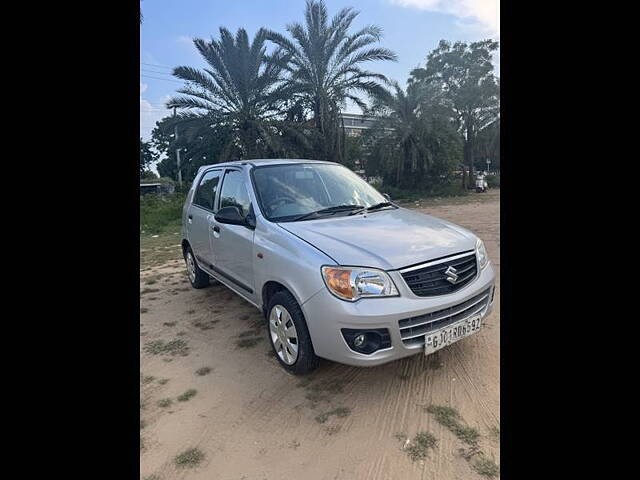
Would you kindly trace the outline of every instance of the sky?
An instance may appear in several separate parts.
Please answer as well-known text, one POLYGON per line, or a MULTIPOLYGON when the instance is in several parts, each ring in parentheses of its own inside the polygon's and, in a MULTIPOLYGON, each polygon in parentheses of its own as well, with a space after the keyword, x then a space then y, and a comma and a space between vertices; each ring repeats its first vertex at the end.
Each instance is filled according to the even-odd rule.
MULTIPOLYGON (((261 26, 286 33, 285 27, 289 22, 304 22, 305 0, 141 0, 141 6, 144 18, 141 26, 140 57, 140 136, 147 141, 156 122, 170 113, 163 104, 183 83, 170 75, 172 66, 185 65, 201 68, 206 66, 192 43, 192 38, 218 38, 218 28, 224 26, 234 33, 240 27, 246 28, 250 39, 261 26)), ((398 55, 398 62, 374 62, 367 68, 381 73, 404 85, 412 69, 424 64, 428 52, 435 48, 441 39, 452 41, 475 41, 488 38, 500 40, 499 16, 500 0, 325 0, 330 18, 343 7, 352 7, 361 12, 352 24, 353 32, 368 24, 375 24, 383 28, 383 38, 379 45, 390 49, 398 55)), ((347 112, 360 113, 356 105, 347 105, 347 112)), ((499 76, 499 50, 493 61, 499 76)))

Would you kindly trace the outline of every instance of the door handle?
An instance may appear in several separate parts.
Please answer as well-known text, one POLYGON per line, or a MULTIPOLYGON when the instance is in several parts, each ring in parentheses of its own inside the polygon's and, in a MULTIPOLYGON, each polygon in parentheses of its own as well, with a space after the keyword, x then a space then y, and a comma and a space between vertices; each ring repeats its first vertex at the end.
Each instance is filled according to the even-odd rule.
POLYGON ((219 233, 220 231, 220 230, 219 226, 215 225, 217 226, 213 226, 212 228, 214 232, 219 233))

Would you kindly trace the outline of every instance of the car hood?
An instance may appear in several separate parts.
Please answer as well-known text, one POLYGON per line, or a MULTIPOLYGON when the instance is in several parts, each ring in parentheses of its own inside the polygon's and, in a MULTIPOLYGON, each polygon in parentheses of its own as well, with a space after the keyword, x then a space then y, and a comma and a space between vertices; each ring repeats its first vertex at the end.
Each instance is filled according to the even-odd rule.
POLYGON ((281 227, 314 246, 342 265, 366 266, 389 270, 397 269, 453 254, 474 249, 477 237, 468 230, 443 220, 403 208, 398 208, 350 216, 331 217, 305 221, 279 223, 281 227))

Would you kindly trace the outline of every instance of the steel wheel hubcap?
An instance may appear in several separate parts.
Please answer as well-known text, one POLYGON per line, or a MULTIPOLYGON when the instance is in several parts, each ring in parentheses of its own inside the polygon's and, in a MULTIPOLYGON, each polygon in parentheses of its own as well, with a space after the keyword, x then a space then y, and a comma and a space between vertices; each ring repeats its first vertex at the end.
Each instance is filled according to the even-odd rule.
POLYGON ((296 362, 298 355, 298 340, 296 328, 291 316, 287 310, 282 305, 275 305, 270 312, 269 320, 270 334, 273 345, 280 359, 290 366, 296 362))
POLYGON ((188 252, 187 255, 186 260, 188 272, 189 280, 190 278, 191 282, 195 282, 196 274, 195 266, 195 262, 191 253, 192 252, 188 252))

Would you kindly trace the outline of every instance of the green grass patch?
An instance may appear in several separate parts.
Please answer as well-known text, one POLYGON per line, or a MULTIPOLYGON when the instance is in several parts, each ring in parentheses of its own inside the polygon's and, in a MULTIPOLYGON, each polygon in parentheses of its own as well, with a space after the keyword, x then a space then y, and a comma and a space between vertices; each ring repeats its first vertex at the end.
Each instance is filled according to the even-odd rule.
POLYGON ((311 383, 305 386, 307 390, 305 397, 312 402, 313 406, 320 401, 324 401, 329 402, 335 394, 342 393, 345 381, 339 378, 333 378, 317 383, 311 383))
POLYGON ((172 405, 173 401, 173 400, 169 398, 164 398, 166 399, 162 399, 157 402, 157 406, 162 408, 166 408, 172 405))
POLYGON ((315 420, 319 423, 324 423, 333 415, 340 417, 345 417, 351 415, 351 410, 346 407, 339 407, 331 411, 326 412, 315 417, 315 420))
POLYGON ((162 340, 158 340, 147 342, 143 348, 145 352, 155 355, 164 354, 168 354, 173 356, 177 355, 186 356, 189 352, 189 348, 186 342, 180 339, 176 339, 166 343, 162 340))
POLYGON ((177 400, 181 402, 185 402, 189 400, 194 397, 197 393, 197 390, 193 389, 189 389, 179 396, 178 395, 177 400))
POLYGON ((163 379, 158 380, 158 382, 160 385, 164 385, 170 380, 166 378, 165 378, 163 379))
POLYGON ((143 295, 148 293, 157 292, 159 291, 159 289, 151 288, 145 288, 140 291, 140 295, 143 295))
POLYGON ((429 405, 426 409, 426 411, 434 415, 436 421, 451 431, 459 439, 465 443, 472 446, 476 446, 480 437, 479 432, 474 428, 467 426, 462 423, 462 419, 459 414, 454 408, 446 406, 429 405))
POLYGON ((215 324, 219 322, 219 320, 211 320, 207 321, 197 320, 192 322, 193 325, 201 330, 209 330, 214 328, 215 324))
POLYGON ((181 193, 161 196, 153 195, 145 195, 140 198, 140 232, 147 234, 159 234, 180 226, 183 206, 185 201, 186 195, 181 193))
POLYGON ((264 339, 261 337, 253 337, 251 338, 242 338, 236 341, 236 346, 239 348, 246 349, 255 347, 258 343, 262 341, 264 339))
POLYGON ((206 375, 211 372, 211 368, 209 367, 203 367, 195 371, 195 373, 199 376, 203 376, 206 375))
POLYGON ((481 456, 481 457, 475 460, 472 464, 473 469, 479 474, 490 478, 494 478, 498 476, 500 471, 498 465, 491 459, 485 456, 481 456))
POLYGON ((428 455, 429 449, 434 449, 437 445, 437 440, 431 433, 423 431, 418 433, 406 448, 407 454, 412 461, 424 460, 428 455))
POLYGON ((204 457, 204 453, 196 448, 192 448, 187 450, 175 457, 174 461, 177 466, 182 467, 194 467, 200 464, 204 457))

